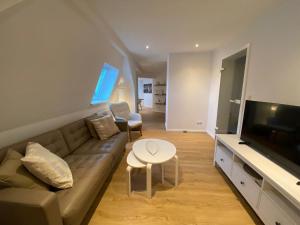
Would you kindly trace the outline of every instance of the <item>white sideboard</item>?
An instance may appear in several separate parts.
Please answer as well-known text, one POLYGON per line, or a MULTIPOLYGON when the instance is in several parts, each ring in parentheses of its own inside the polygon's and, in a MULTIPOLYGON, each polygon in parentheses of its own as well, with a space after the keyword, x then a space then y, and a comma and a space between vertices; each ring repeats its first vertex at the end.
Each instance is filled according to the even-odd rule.
POLYGON ((215 165, 221 168, 222 170, 247 201, 256 213, 266 225, 300 225, 300 185, 296 185, 300 180, 267 158, 248 146, 239 144, 240 140, 237 135, 225 134, 220 134, 216 136, 216 141, 214 161, 215 165))

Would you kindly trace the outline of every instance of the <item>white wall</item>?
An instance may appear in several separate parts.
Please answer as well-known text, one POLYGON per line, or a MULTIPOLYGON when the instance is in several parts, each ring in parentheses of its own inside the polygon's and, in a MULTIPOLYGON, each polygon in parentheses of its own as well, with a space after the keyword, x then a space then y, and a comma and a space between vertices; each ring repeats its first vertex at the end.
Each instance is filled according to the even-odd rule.
POLYGON ((128 57, 117 44, 112 43, 110 39, 117 40, 111 33, 104 35, 108 30, 103 30, 88 16, 71 1, 63 1, 57 0, 45 1, 31 0, 22 2, 5 10, 0 12, 0 98, 1 105, 0 118, 0 146, 7 144, 5 139, 1 139, 8 133, 20 138, 25 138, 47 130, 56 128, 58 124, 51 126, 39 126, 45 121, 51 121, 57 118, 68 118, 68 115, 77 115, 73 118, 83 116, 88 112, 99 110, 102 106, 93 107, 89 104, 99 77, 99 73, 104 62, 119 68, 121 76, 125 81, 123 86, 128 99, 134 104, 134 75, 128 57), (32 127, 26 132, 25 128, 33 124, 39 124, 36 130, 32 127), (17 129, 25 131, 25 136, 19 134, 17 129))
POLYGON ((143 85, 143 80, 140 78, 138 78, 138 98, 143 99, 144 98, 143 85))
POLYGON ((202 53, 173 53, 168 56, 167 87, 167 101, 166 124, 167 130, 182 130, 199 131, 206 130, 207 120, 208 104, 211 70, 212 54, 209 52, 202 53), (201 122, 203 124, 197 124, 197 122, 201 122))
POLYGON ((246 93, 246 98, 249 99, 262 101, 283 103, 295 105, 300 105, 300 91, 299 87, 300 81, 299 65, 300 59, 300 44, 299 46, 300 34, 299 24, 300 18, 300 1, 282 1, 279 7, 271 11, 254 23, 251 27, 247 27, 247 31, 227 45, 217 50, 214 55, 213 72, 213 76, 211 82, 209 105, 208 132, 213 136, 216 123, 219 85, 220 81, 220 71, 222 59, 238 51, 246 44, 250 42, 250 52, 248 74, 246 93))

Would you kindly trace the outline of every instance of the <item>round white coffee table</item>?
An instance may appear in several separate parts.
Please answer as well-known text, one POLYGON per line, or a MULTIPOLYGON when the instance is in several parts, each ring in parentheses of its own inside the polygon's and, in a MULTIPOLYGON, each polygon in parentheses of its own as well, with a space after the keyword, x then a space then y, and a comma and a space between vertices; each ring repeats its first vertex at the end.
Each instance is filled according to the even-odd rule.
POLYGON ((147 194, 150 199, 152 196, 152 164, 161 164, 162 170, 162 183, 164 183, 164 168, 163 163, 164 163, 174 158, 176 160, 175 169, 175 186, 179 185, 178 184, 178 168, 179 164, 178 162, 178 158, 176 154, 176 147, 171 143, 167 141, 159 139, 144 139, 137 141, 133 144, 133 148, 132 152, 133 152, 135 157, 141 162, 147 165, 147 194))

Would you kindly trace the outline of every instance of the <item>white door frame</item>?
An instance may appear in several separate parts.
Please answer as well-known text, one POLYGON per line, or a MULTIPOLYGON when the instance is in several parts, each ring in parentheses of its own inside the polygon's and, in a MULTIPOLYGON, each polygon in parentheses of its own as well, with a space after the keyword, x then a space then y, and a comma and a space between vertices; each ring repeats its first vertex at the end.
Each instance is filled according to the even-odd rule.
MULTIPOLYGON (((237 130, 237 134, 240 138, 242 127, 243 119, 245 106, 246 96, 247 81, 249 64, 250 54, 250 43, 249 43, 244 46, 236 50, 235 50, 226 56, 222 58, 222 64, 225 59, 236 54, 241 51, 246 50, 247 50, 246 57, 246 61, 245 66, 243 83, 242 88, 241 102, 240 106, 238 122, 237 130)), ((220 70, 221 71, 222 67, 220 70)), ((221 87, 221 82, 220 85, 221 87)))

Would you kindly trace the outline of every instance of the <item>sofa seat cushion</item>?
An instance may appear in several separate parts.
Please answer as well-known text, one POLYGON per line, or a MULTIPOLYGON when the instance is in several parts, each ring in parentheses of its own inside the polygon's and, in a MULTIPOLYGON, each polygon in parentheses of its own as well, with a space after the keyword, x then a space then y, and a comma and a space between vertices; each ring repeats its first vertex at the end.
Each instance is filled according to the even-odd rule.
POLYGON ((73 154, 93 154, 106 153, 110 153, 113 155, 115 164, 115 160, 119 159, 123 152, 125 147, 128 140, 128 136, 126 132, 121 132, 106 140, 92 139, 89 140, 77 149, 75 150, 73 154))
POLYGON ((61 190, 56 192, 60 207, 61 212, 63 219, 64 225, 79 225, 82 221, 93 202, 97 196, 103 185, 111 172, 112 156, 109 154, 78 155, 73 155, 73 154, 66 157, 65 159, 69 166, 72 172, 73 176, 74 183, 72 188, 64 190, 61 190))

